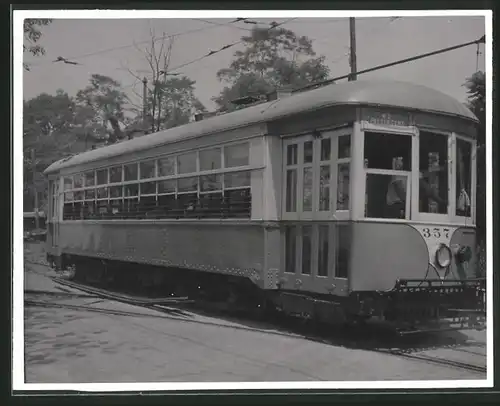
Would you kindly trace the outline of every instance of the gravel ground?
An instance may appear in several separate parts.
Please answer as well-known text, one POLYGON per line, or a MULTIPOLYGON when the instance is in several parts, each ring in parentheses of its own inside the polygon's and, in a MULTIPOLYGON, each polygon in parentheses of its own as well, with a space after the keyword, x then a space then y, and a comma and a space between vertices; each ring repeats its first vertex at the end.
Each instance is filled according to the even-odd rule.
MULTIPOLYGON (((26 382, 32 383, 162 382, 271 381, 304 381, 421 380, 486 379, 485 374, 412 360, 391 355, 315 342, 304 338, 282 336, 263 332, 228 328, 230 325, 243 327, 239 323, 202 316, 187 312, 174 319, 160 319, 146 316, 160 314, 155 311, 115 302, 90 298, 54 298, 29 296, 35 300, 43 300, 139 313, 144 316, 123 316, 68 309, 31 307, 25 307, 25 350, 26 382), (225 328, 205 323, 226 324, 225 328), (181 322, 183 318, 192 322, 181 322), (192 323, 198 321, 206 324, 192 323)), ((452 348, 442 348, 420 351, 418 355, 443 358, 480 365, 486 365, 485 332, 475 332, 469 336, 477 344, 452 348)), ((31 290, 60 291, 55 283, 47 277, 51 271, 46 267, 26 264, 25 289, 31 290)), ((30 260, 40 261, 42 253, 40 245, 30 244, 24 256, 30 260)))

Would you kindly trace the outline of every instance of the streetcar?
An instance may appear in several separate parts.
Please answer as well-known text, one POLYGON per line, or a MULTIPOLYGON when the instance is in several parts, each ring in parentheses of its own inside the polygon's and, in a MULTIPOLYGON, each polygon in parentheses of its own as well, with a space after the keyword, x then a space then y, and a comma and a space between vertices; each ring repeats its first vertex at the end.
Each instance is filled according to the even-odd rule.
POLYGON ((462 103, 434 89, 405 82, 359 80, 276 97, 236 111, 200 119, 189 124, 89 151, 58 161, 46 169, 50 190, 47 247, 48 259, 59 267, 76 267, 76 273, 91 278, 124 279, 152 288, 165 285, 193 296, 201 291, 223 300, 258 301, 274 311, 327 323, 382 320, 406 331, 448 327, 457 321, 461 328, 483 328, 485 317, 480 293, 486 281, 475 276, 476 256, 476 146, 477 118, 462 103))

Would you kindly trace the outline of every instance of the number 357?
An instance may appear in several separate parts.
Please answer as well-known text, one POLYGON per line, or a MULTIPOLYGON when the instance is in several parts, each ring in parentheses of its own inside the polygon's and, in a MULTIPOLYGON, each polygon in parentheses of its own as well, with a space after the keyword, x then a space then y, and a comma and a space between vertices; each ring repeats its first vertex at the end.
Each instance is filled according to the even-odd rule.
POLYGON ((439 238, 443 237, 445 238, 449 238, 449 229, 445 228, 444 229, 438 228, 424 228, 423 230, 423 234, 424 238, 432 238, 430 237, 439 238))

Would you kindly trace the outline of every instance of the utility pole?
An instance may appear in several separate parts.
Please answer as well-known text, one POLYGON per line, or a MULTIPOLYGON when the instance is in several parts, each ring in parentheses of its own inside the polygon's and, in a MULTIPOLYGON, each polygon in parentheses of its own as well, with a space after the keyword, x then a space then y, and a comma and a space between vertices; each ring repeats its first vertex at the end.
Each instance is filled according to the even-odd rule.
POLYGON ((32 175, 32 179, 34 195, 34 202, 35 224, 35 229, 39 229, 39 223, 38 202, 38 195, 36 185, 36 167, 35 154, 35 150, 34 147, 31 151, 31 157, 32 175))
POLYGON ((357 77, 356 72, 357 72, 356 51, 356 45, 355 22, 355 18, 351 16, 349 20, 350 36, 350 66, 351 74, 348 80, 351 81, 356 81, 357 77))
POLYGON ((148 81, 146 77, 144 77, 142 83, 143 81, 143 126, 144 130, 146 129, 146 125, 147 125, 146 121, 147 113, 147 83, 148 81))

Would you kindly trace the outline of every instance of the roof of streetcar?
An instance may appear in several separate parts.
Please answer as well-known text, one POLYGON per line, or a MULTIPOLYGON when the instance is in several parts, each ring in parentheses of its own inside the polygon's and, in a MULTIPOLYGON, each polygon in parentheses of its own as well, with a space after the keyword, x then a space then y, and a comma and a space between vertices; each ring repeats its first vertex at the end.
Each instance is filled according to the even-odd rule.
POLYGON ((252 106, 233 112, 212 117, 108 146, 89 151, 55 162, 45 170, 46 175, 64 168, 105 159, 184 140, 223 131, 274 120, 302 112, 312 111, 327 107, 343 105, 359 105, 396 108, 401 109, 414 110, 436 114, 451 116, 477 122, 477 118, 463 103, 441 92, 422 85, 418 85, 406 82, 392 81, 360 80, 338 84, 332 84, 312 90, 294 94, 284 98, 252 106))

